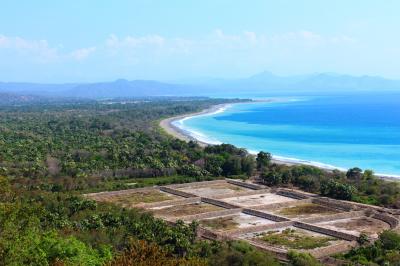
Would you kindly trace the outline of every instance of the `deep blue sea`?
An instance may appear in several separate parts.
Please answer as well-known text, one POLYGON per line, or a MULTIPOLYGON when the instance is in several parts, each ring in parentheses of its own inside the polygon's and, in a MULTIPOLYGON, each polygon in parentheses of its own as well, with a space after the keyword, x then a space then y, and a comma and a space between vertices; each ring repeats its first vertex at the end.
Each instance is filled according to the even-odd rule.
POLYGON ((191 117, 174 123, 195 137, 209 143, 230 143, 256 153, 261 150, 270 152, 277 158, 284 158, 292 160, 344 169, 357 166, 363 169, 371 169, 380 174, 400 175, 400 93, 364 93, 339 96, 274 97, 272 102, 265 102, 234 104, 218 112, 211 114, 191 117))

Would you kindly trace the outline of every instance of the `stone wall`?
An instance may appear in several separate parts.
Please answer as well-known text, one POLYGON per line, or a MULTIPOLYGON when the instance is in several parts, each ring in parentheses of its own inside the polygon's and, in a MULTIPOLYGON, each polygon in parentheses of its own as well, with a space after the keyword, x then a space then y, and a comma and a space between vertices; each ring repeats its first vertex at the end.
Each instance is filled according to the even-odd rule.
POLYGON ((194 187, 199 186, 205 186, 215 184, 227 183, 226 182, 224 179, 220 179, 218 180, 205 181, 193 182, 189 183, 175 184, 167 185, 166 187, 177 189, 178 188, 194 187))
POLYGON ((197 235, 198 237, 207 239, 212 240, 223 240, 223 237, 222 237, 217 233, 206 229, 201 227, 198 227, 197 230, 197 235))
POLYGON ((284 189, 279 189, 276 194, 283 196, 292 198, 300 200, 309 198, 309 196, 305 194, 295 191, 288 190, 284 189))
POLYGON ((168 187, 159 187, 159 188, 161 191, 176 195, 186 198, 197 197, 199 196, 189 193, 185 192, 175 189, 168 187))
POLYGON ((312 201, 313 203, 318 204, 339 210, 350 211, 354 209, 354 206, 349 202, 341 201, 333 199, 322 197, 317 197, 319 198, 314 198, 312 201))
POLYGON ((180 205, 190 204, 192 203, 201 202, 201 198, 199 197, 195 197, 197 198, 187 198, 174 200, 170 200, 159 202, 149 203, 145 203, 136 205, 136 207, 145 208, 147 209, 152 208, 162 207, 166 206, 170 206, 175 205, 173 206, 180 205))
POLYGON ((289 221, 290 219, 280 216, 256 210, 247 208, 244 208, 242 212, 246 214, 255 216, 270 220, 277 222, 280 222, 289 221))
POLYGON ((349 241, 356 241, 358 238, 358 236, 353 235, 326 228, 323 227, 310 224, 301 222, 294 222, 293 226, 303 229, 331 236, 341 239, 349 241))
POLYGON ((248 242, 253 246, 262 251, 266 251, 275 254, 279 260, 283 261, 287 261, 287 250, 269 245, 266 243, 261 241, 253 240, 245 240, 248 242))
POLYGON ((355 241, 339 241, 341 242, 325 247, 318 248, 311 250, 307 250, 308 254, 309 253, 316 258, 321 258, 329 256, 334 254, 341 253, 351 250, 353 247, 357 246, 357 242, 355 241))
POLYGON ((220 200, 209 198, 203 197, 201 198, 202 202, 203 202, 215 205, 223 208, 230 209, 241 209, 241 207, 239 206, 234 205, 220 200))
POLYGON ((180 217, 181 220, 190 221, 197 220, 201 220, 209 218, 215 218, 223 216, 232 215, 241 213, 241 209, 225 209, 223 210, 215 211, 204 213, 192 215, 184 216, 185 217, 180 217))
POLYGON ((231 184, 247 188, 255 190, 264 189, 266 189, 266 187, 264 186, 252 183, 249 183, 232 179, 226 179, 227 182, 231 184))
POLYGON ((376 219, 381 220, 389 224, 391 229, 394 229, 398 227, 399 225, 399 220, 392 216, 387 214, 381 213, 376 213, 371 216, 371 217, 376 219))

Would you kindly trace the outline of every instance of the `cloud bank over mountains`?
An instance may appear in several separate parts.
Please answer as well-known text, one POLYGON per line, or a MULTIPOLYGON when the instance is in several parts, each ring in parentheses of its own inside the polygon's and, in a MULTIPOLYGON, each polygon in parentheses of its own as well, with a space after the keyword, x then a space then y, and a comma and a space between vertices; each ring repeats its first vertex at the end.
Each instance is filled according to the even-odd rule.
POLYGON ((155 96, 191 96, 226 97, 253 97, 257 95, 261 97, 269 97, 277 95, 310 95, 349 94, 353 94, 358 92, 383 91, 396 93, 400 92, 400 80, 391 80, 378 77, 366 76, 354 76, 324 73, 298 76, 278 76, 268 72, 263 72, 246 78, 238 79, 204 79, 188 80, 184 82, 170 83, 162 82, 154 80, 130 80, 121 79, 109 82, 81 83, 51 84, 25 83, 5 83, 0 82, 0 93, 15 96, 67 97, 91 99, 118 98, 129 98, 155 96))
MULTIPOLYGON (((337 60, 336 55, 342 53, 346 55, 348 51, 355 50, 358 43, 357 39, 351 36, 343 35, 322 35, 312 31, 302 30, 272 35, 261 34, 251 31, 244 31, 240 33, 228 33, 220 29, 217 29, 201 37, 178 37, 153 34, 139 36, 133 35, 119 36, 115 34, 111 34, 102 41, 88 46, 69 49, 62 44, 50 43, 46 40, 36 40, 15 36, 0 35, 0 55, 3 59, 0 63, 0 68, 5 71, 0 76, 0 80, 7 81, 88 81, 114 79, 120 77, 132 79, 139 78, 175 79, 199 76, 230 76, 237 76, 241 73, 249 74, 265 69, 272 69, 278 72, 285 69, 289 72, 313 72, 316 65, 320 65, 326 61, 334 65, 337 60), (26 70, 38 67, 31 75, 26 70), (18 73, 18 67, 22 70, 18 75, 13 73, 18 73)), ((332 68, 327 64, 326 71, 332 68)))

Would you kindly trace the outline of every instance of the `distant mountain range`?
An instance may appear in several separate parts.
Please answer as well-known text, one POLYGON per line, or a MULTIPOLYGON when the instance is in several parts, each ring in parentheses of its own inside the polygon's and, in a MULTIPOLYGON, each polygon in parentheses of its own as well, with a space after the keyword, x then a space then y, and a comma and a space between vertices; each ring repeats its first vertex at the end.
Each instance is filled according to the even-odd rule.
POLYGON ((22 95, 14 93, 4 93, 0 92, 0 105, 9 104, 18 104, 30 102, 40 101, 42 98, 41 96, 27 95, 22 95))
POLYGON ((227 80, 229 79, 199 79, 190 81, 170 83, 150 80, 136 80, 130 81, 122 79, 110 82, 86 83, 52 84, 22 83, 14 83, 0 82, 0 98, 11 97, 10 92, 14 97, 21 96, 69 97, 95 99, 126 97, 167 96, 213 96, 217 95, 221 97, 251 94, 264 94, 293 93, 297 94, 308 93, 351 92, 355 91, 388 90, 400 90, 400 80, 392 80, 379 77, 365 76, 354 76, 325 73, 299 76, 288 76, 284 77, 275 75, 269 72, 263 72, 248 78, 227 80), (6 97, 4 93, 9 93, 6 97))

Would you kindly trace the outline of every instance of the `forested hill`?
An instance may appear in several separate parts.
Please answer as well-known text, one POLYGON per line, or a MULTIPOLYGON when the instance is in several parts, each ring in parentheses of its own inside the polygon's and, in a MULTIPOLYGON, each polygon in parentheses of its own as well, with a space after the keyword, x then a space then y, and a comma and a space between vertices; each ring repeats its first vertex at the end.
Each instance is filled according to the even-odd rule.
POLYGON ((0 105, 7 105, 22 104, 27 103, 38 102, 42 100, 43 98, 44 97, 32 95, 23 95, 12 93, 1 93, 0 91, 0 105))

